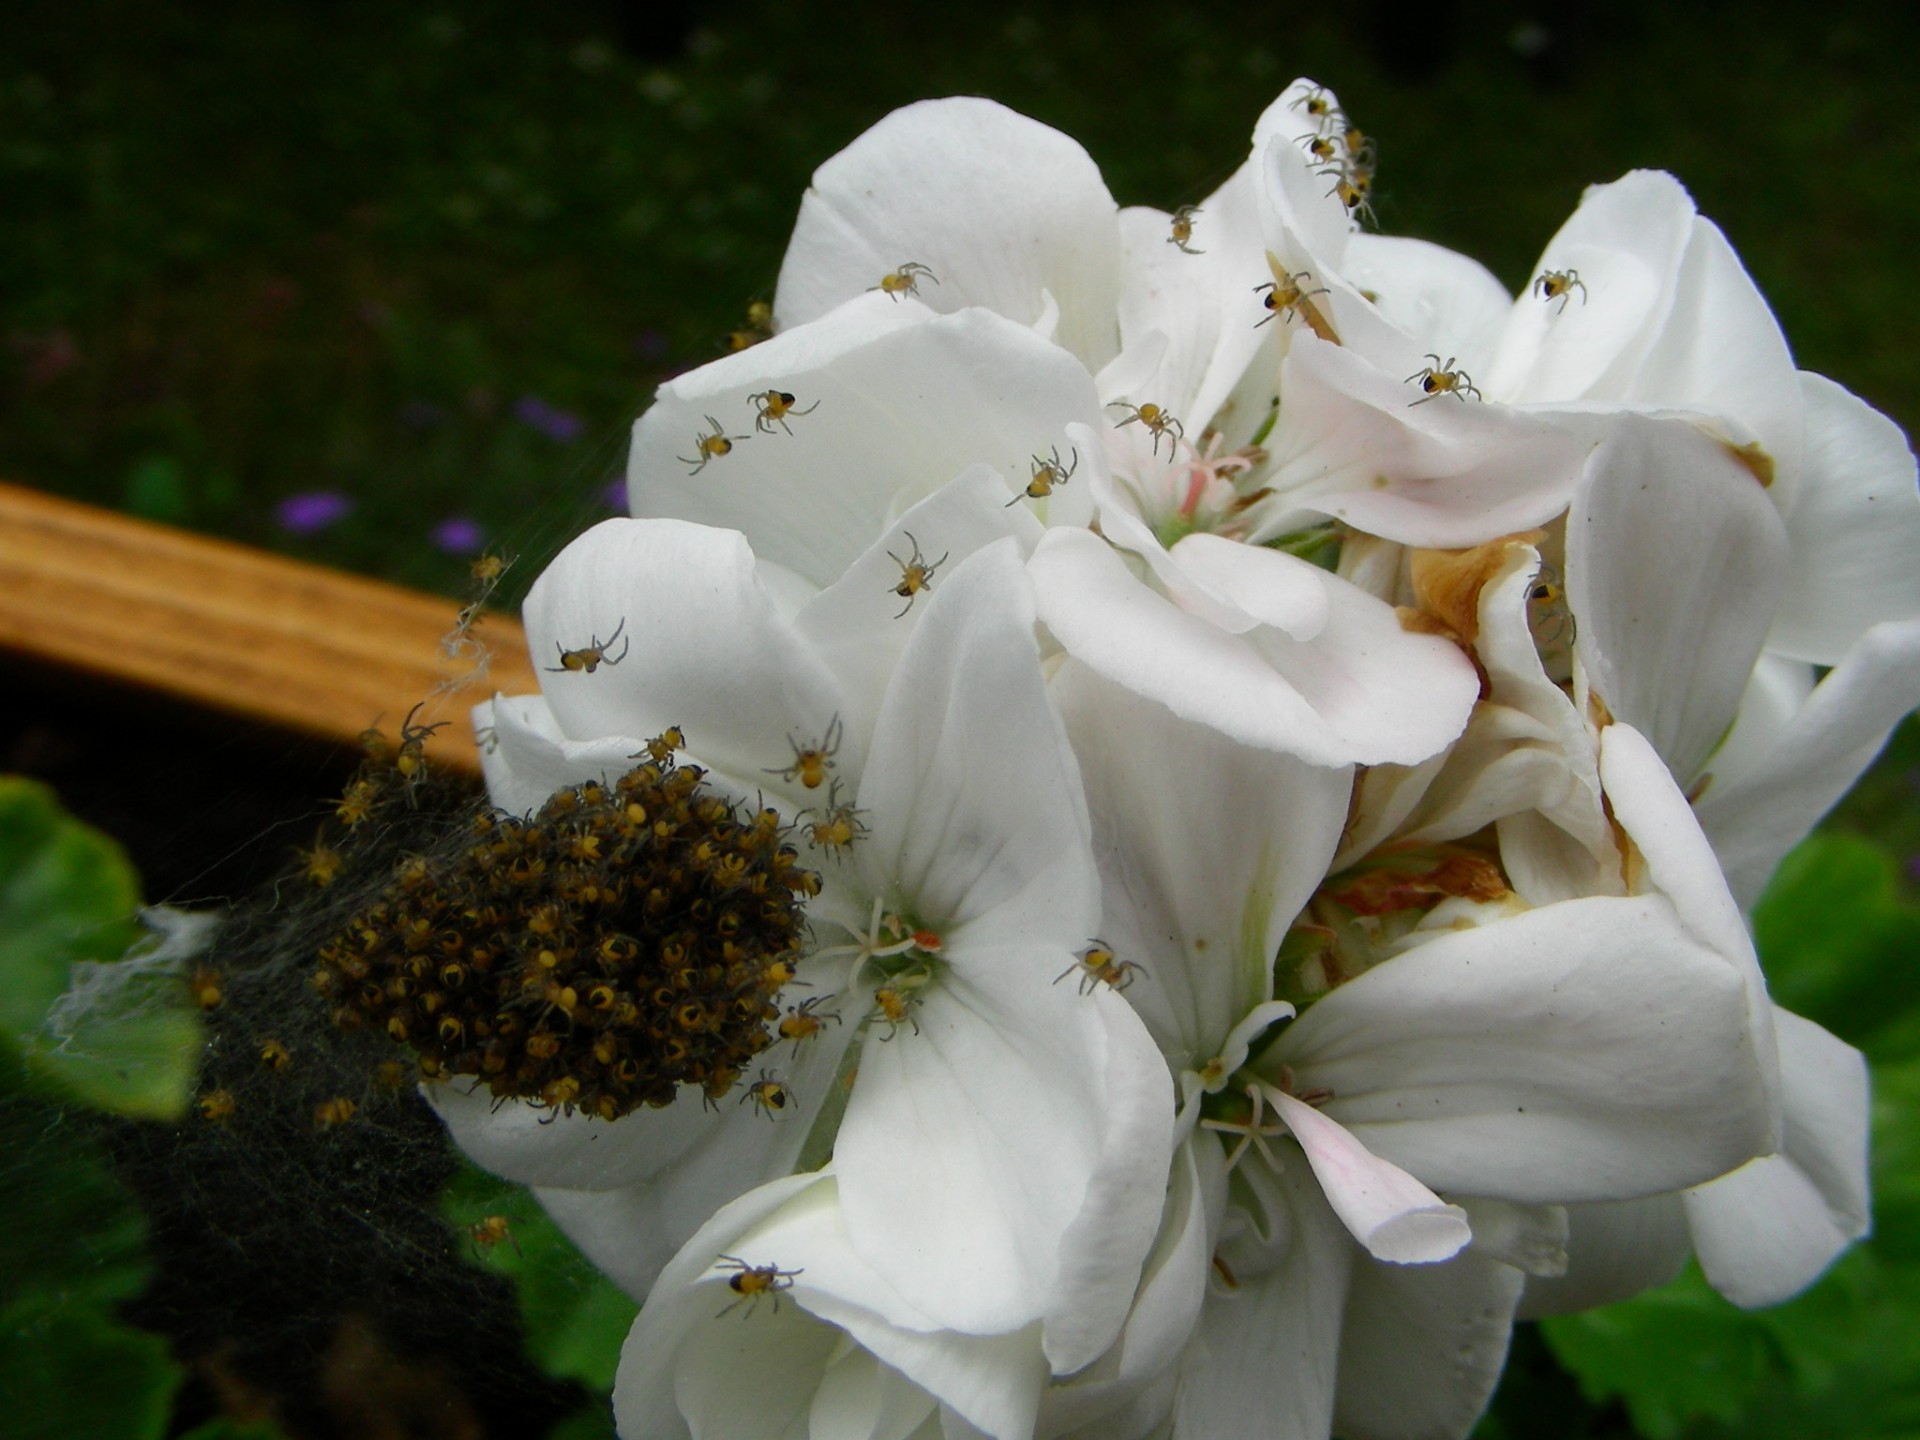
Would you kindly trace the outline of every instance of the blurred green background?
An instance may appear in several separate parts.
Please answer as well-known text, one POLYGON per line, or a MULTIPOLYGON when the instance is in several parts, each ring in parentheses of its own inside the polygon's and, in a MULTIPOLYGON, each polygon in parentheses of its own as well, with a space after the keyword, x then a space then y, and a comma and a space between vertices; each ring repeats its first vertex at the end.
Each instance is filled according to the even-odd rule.
MULTIPOLYGON (((662 378, 716 356, 754 298, 767 298, 810 171, 891 108, 933 94, 991 95, 1080 139, 1123 204, 1197 202, 1241 161, 1254 118, 1295 74, 1326 82, 1381 147, 1378 223, 1475 254, 1516 291, 1585 185, 1642 165, 1673 169, 1729 236, 1776 309, 1796 354, 1913 429, 1920 416, 1915 257, 1920 256, 1920 6, 1852 4, 1013 5, 576 4, 139 4, 97 0, 11 0, 0 20, 0 477, 453 595, 466 587, 466 554, 493 543, 521 556, 502 596, 512 596, 574 532, 615 508, 627 427, 662 378)), ((253 1245, 180 1235, 150 1188, 152 1152, 203 1142, 191 1111, 176 1140, 112 1099, 29 1075, 0 1087, 0 1195, 24 1269, 0 1279, 0 1389, 27 1435, 270 1436, 274 1415, 295 1434, 415 1435, 604 1434, 603 1393, 628 1310, 565 1251, 526 1196, 440 1161, 412 1170, 397 1219, 347 1215, 353 1290, 335 1250, 293 1260, 286 1310, 330 1306, 307 1336, 322 1371, 401 1398, 358 1431, 320 1402, 274 1408, 272 1386, 178 1297, 245 1285, 303 1243, 293 1231, 253 1245), (466 1229, 491 1213, 512 1217, 515 1245, 476 1246, 466 1229), (454 1318, 421 1360, 417 1307, 429 1302, 454 1318), (524 1404, 483 1403, 485 1377, 521 1385, 524 1404)), ((1911 725, 1821 836, 1792 860, 1758 916, 1763 952, 1781 998, 1867 1050, 1875 1065, 1879 1237, 1792 1306, 1744 1317, 1691 1280, 1622 1308, 1522 1331, 1485 1437, 1920 1436, 1920 1087, 1919 732, 1911 725)), ((406 1142, 314 1160, 321 1175, 419 1153, 433 1128, 366 1113, 367 1134, 406 1142)), ((213 1184, 179 1211, 222 1214, 213 1184)))

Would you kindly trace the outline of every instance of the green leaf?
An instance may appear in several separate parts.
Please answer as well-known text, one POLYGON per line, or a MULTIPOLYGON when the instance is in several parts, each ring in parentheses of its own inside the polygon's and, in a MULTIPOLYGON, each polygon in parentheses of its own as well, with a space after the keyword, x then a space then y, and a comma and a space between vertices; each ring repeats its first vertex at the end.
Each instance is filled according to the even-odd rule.
POLYGON ((1557 1360, 1575 1375, 1590 1402, 1620 1397, 1642 1434, 1660 1440, 1685 1432, 1690 1439, 1859 1440, 1920 1434, 1920 1237, 1920 1079, 1920 1060, 1874 1066, 1873 1170, 1876 1234, 1871 1244, 1854 1249, 1806 1293, 1778 1307, 1747 1312, 1718 1297, 1695 1266, 1671 1286, 1604 1309, 1542 1321, 1540 1328, 1557 1360))
POLYGON ((473 1251, 474 1262, 508 1275, 515 1283, 530 1356, 549 1375, 557 1379, 574 1379, 603 1392, 611 1387, 622 1346, 639 1307, 578 1253, 526 1189, 468 1166, 450 1183, 442 1198, 442 1214, 473 1251), (473 1227, 495 1215, 507 1219, 511 1237, 488 1245, 473 1238, 473 1227))
POLYGON ((87 1310, 22 1310, 12 1306, 0 1311, 0 1397, 4 1397, 5 1430, 15 1440, 160 1440, 167 1428, 173 1394, 183 1378, 163 1339, 119 1324, 104 1314, 87 1310))
POLYGON ((1543 1321, 1540 1327, 1557 1359, 1578 1378, 1583 1394, 1594 1404, 1617 1396, 1623 1399, 1638 1430, 1652 1440, 1672 1440, 1694 1417, 1738 1418, 1755 1388, 1779 1372, 1783 1364, 1770 1334, 1712 1291, 1694 1267, 1673 1284, 1618 1305, 1543 1321))
POLYGON ((178 1119, 189 1105, 201 1043, 200 1015, 189 1004, 171 954, 127 955, 144 933, 134 919, 140 900, 136 874, 117 843, 66 814, 46 786, 14 777, 0 777, 0 1053, 17 1053, 35 1079, 82 1103, 138 1118, 178 1119))
POLYGON ((149 1274, 144 1248, 146 1229, 143 1217, 105 1163, 82 1118, 65 1115, 16 1088, 0 1087, 0 1189, 0 1211, 7 1219, 0 1227, 0 1303, 13 1307, 38 1303, 46 1308, 101 1307, 139 1294, 149 1274))
POLYGON ((1900 900, 1895 862, 1882 848, 1857 836, 1822 832, 1811 836, 1787 856, 1754 911, 1756 942, 1775 1000, 1851 1041, 1877 1060, 1920 1054, 1920 968, 1912 960, 1920 951, 1920 910, 1900 900))
POLYGON ((137 878, 119 845, 67 815, 47 787, 18 777, 0 777, 0 1029, 17 1038, 37 1029, 49 1006, 65 989, 74 960, 117 960, 140 934, 134 916, 140 902, 137 878))
POLYGON ((181 1372, 171 1360, 165 1340, 123 1325, 112 1308, 144 1289, 150 1270, 145 1251, 145 1219, 107 1166, 85 1116, 63 1114, 20 1088, 14 1066, 8 1062, 0 1070, 0 1208, 7 1220, 0 1228, 0 1432, 27 1440, 137 1440, 163 1435, 181 1372))

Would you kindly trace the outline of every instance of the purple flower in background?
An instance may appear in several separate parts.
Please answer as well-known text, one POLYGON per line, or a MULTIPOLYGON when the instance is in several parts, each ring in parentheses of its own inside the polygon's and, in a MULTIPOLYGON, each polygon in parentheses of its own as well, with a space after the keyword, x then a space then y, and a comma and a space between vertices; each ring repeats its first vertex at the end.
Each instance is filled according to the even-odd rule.
POLYGON ((663 332, 651 328, 640 332, 631 340, 631 346, 635 354, 644 361, 656 362, 665 358, 670 350, 670 343, 663 332))
POLYGON ((601 496, 602 503, 608 508, 617 512, 624 513, 628 510, 628 487, 625 475, 615 475, 607 481, 601 496))
POLYGON ((557 443, 568 443, 578 438, 584 429, 584 421, 576 415, 556 408, 537 396, 523 395, 515 404, 512 412, 514 417, 557 443))
POLYGON ((474 554, 482 549, 486 541, 486 532, 479 522, 467 515, 453 515, 443 520, 430 531, 431 542, 444 553, 461 556, 474 554))
POLYGON ((309 491, 286 497, 276 507, 276 521, 280 528, 291 534, 302 536, 318 533, 334 526, 354 509, 355 503, 352 498, 338 491, 309 491))

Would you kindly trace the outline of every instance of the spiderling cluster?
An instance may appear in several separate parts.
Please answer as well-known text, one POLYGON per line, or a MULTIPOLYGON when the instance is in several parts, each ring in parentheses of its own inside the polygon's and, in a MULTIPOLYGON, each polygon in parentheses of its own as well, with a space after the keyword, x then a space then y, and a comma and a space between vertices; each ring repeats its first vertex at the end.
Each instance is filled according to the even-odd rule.
POLYGON ((672 759, 683 738, 672 730, 648 744, 645 761, 610 785, 591 783, 560 790, 529 820, 489 811, 473 819, 470 841, 452 860, 404 857, 385 888, 323 945, 313 981, 341 1027, 378 1029, 413 1048, 423 1077, 476 1076, 497 1096, 612 1119, 645 1105, 665 1105, 683 1084, 699 1085, 714 1099, 733 1087, 751 1058, 773 1042, 774 996, 790 979, 803 935, 802 899, 818 892, 818 876, 801 868, 776 811, 745 816, 704 786, 702 769, 672 759))

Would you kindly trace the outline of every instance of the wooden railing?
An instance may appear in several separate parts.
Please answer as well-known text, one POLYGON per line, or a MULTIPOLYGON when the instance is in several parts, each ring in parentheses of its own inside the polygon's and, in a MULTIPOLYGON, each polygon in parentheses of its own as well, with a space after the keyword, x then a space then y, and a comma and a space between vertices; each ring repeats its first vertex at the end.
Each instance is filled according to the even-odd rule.
POLYGON ((393 734, 412 706, 424 700, 420 721, 450 720, 432 737, 430 753, 443 762, 477 774, 479 760, 465 711, 494 692, 519 693, 539 688, 518 622, 495 612, 481 612, 471 634, 491 651, 487 674, 475 675, 473 658, 442 653, 459 608, 458 602, 121 515, 16 486, 0 484, 0 648, 26 658, 318 738, 349 741, 376 722, 393 734))

